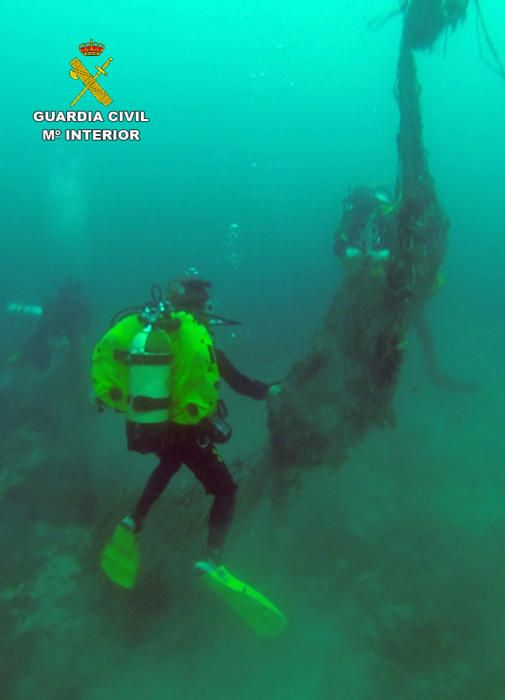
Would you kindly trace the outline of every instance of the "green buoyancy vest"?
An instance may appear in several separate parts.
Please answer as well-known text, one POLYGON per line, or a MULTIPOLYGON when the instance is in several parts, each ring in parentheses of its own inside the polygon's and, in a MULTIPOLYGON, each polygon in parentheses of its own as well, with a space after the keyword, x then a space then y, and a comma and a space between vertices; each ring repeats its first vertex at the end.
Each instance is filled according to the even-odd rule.
POLYGON ((191 314, 184 312, 177 312, 172 315, 180 321, 180 326, 178 330, 170 333, 173 351, 173 358, 171 384, 171 398, 170 421, 181 424, 198 424, 205 418, 215 414, 218 398, 219 371, 217 365, 213 340, 209 332, 205 326, 197 322, 191 314))
POLYGON ((136 315, 129 315, 113 326, 102 338, 95 347, 92 356, 91 378, 95 394, 100 401, 107 406, 122 412, 126 412, 128 407, 128 373, 129 369, 126 360, 134 336, 141 331, 144 325, 136 315))
MULTIPOLYGON (((191 314, 184 312, 176 312, 171 315, 180 321, 179 329, 168 332, 173 352, 173 359, 170 383, 170 422, 194 426, 215 413, 218 397, 219 372, 216 361, 212 337, 205 327, 197 322, 191 314)), ((142 330, 143 326, 137 315, 133 314, 124 318, 107 332, 95 347, 92 358, 92 383, 97 398, 107 406, 126 413, 128 405, 128 374, 127 355, 135 335, 142 330)))

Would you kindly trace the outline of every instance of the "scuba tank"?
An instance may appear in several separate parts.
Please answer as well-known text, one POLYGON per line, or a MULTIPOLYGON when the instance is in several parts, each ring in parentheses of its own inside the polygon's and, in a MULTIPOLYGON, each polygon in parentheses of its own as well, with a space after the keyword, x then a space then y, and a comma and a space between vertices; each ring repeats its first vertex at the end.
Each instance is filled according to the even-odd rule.
POLYGON ((11 314, 21 315, 33 317, 40 317, 43 313, 43 309, 40 305, 11 302, 7 306, 7 312, 11 314))
POLYGON ((166 330, 172 330, 170 317, 165 316, 165 307, 161 304, 156 307, 146 307, 140 319, 146 324, 132 339, 127 356, 128 378, 128 399, 126 429, 128 449, 142 453, 157 452, 163 447, 167 436, 170 411, 170 386, 172 353, 171 342, 166 330))

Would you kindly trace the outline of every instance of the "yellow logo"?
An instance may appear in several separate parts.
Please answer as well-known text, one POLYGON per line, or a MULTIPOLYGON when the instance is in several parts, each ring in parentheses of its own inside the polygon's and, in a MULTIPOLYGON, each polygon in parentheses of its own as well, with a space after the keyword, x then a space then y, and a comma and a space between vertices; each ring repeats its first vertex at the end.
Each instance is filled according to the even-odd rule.
POLYGON ((101 62, 105 47, 103 43, 91 39, 86 42, 78 45, 78 49, 84 58, 74 58, 69 61, 71 67, 69 71, 70 77, 78 83, 81 90, 69 105, 72 109, 88 90, 105 109, 79 109, 33 111, 33 120, 38 123, 46 122, 53 123, 55 128, 42 128, 41 135, 43 141, 55 141, 61 138, 67 141, 141 141, 141 132, 139 128, 122 128, 132 125, 151 121, 145 112, 136 110, 117 111, 108 109, 113 100, 99 82, 109 74, 105 71, 113 60, 111 56, 101 65, 96 65, 96 73, 91 72, 82 61, 86 62, 89 58, 101 62), (96 128, 95 122, 109 123, 108 128, 96 128), (71 125, 67 128, 57 128, 60 122, 71 125), (88 128, 87 122, 92 122, 92 128, 88 128))
MULTIPOLYGON (((109 58, 101 67, 97 65, 95 67, 98 72, 93 76, 86 68, 78 58, 75 58, 70 61, 72 68, 69 75, 75 80, 80 79, 85 86, 72 102, 70 106, 73 107, 88 90, 92 93, 97 100, 103 105, 107 107, 111 104, 112 99, 108 94, 98 83, 98 79, 100 75, 107 76, 106 69, 113 59, 109 58)), ((89 44, 80 44, 79 49, 83 55, 91 56, 100 54, 104 47, 103 44, 99 44, 90 40, 89 44)))

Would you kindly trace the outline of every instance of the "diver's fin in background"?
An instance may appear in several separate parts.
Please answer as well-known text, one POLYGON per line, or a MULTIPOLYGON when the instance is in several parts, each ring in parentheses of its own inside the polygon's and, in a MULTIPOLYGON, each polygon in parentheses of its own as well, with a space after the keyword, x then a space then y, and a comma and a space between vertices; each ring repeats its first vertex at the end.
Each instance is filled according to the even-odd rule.
POLYGON ((196 572, 201 575, 201 580, 216 594, 260 637, 275 637, 281 634, 287 624, 287 618, 276 606, 260 593, 235 577, 223 566, 216 567, 206 562, 196 562, 195 567, 196 572))
POLYGON ((105 545, 101 555, 100 564, 102 569, 112 581, 118 585, 131 590, 135 586, 138 574, 140 561, 138 541, 135 533, 130 529, 120 524, 116 528, 111 539, 105 545))

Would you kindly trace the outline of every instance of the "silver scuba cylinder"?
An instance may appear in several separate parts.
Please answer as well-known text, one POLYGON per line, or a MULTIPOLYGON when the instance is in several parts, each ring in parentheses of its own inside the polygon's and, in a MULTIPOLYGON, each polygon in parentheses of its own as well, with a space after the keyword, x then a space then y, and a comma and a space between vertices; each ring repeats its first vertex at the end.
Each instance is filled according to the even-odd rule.
POLYGON ((170 385, 172 354, 170 338, 166 332, 152 324, 148 324, 134 336, 130 346, 128 357, 128 392, 127 429, 128 449, 144 453, 160 451, 166 437, 170 412, 170 385))
POLYGON ((35 304, 28 304, 24 303, 10 302, 7 306, 7 312, 11 314, 21 315, 34 317, 38 317, 42 316, 43 312, 42 306, 35 304))

